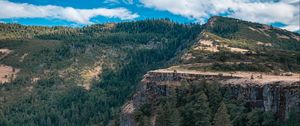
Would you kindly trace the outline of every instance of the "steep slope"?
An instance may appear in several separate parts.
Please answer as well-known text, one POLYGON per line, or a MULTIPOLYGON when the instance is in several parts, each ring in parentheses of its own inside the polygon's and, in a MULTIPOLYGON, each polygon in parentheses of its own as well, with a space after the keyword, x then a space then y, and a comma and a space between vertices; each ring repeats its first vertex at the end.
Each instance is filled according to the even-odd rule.
MULTIPOLYGON (((233 71, 241 70, 244 71, 258 71, 278 73, 283 71, 292 72, 299 72, 300 53, 300 35, 298 34, 275 28, 265 25, 243 21, 235 19, 219 17, 213 17, 208 22, 204 31, 199 35, 198 42, 189 49, 190 50, 181 57, 181 62, 185 64, 198 63, 212 63, 213 68, 208 68, 206 69, 233 71)), ((196 64, 194 69, 201 69, 196 64)))
POLYGON ((243 21, 231 18, 213 17, 204 26, 204 30, 199 34, 196 42, 185 51, 179 55, 175 66, 170 66, 167 68, 150 71, 145 75, 132 99, 126 104, 123 107, 120 119, 120 125, 124 126, 145 125, 198 125, 200 121, 204 125, 214 124, 214 118, 220 104, 224 102, 228 111, 227 115, 218 115, 222 117, 230 117, 230 125, 298 125, 300 121, 298 117, 300 114, 300 59, 300 51, 299 34, 290 32, 265 25, 243 21))
MULTIPOLYGON (((158 123, 166 123, 169 125, 174 125, 174 124, 166 122, 178 120, 178 125, 187 125, 187 122, 195 116, 191 114, 184 119, 188 104, 195 102, 195 98, 202 90, 208 98, 210 108, 206 108, 212 110, 212 115, 205 115, 213 117, 221 101, 224 101, 227 105, 233 125, 253 125, 254 122, 249 122, 245 116, 251 115, 256 108, 262 113, 270 112, 272 116, 270 119, 274 122, 268 122, 267 125, 274 124, 276 119, 283 125, 285 120, 299 116, 300 112, 300 83, 299 78, 287 80, 266 80, 262 82, 238 76, 231 76, 229 73, 221 76, 217 73, 207 73, 180 71, 175 72, 171 71, 165 71, 158 70, 154 71, 149 71, 141 82, 140 86, 133 97, 123 108, 120 120, 120 125, 125 126, 143 125, 147 119, 152 120, 150 124, 154 125, 158 123), (161 105, 167 107, 173 107, 171 111, 179 111, 180 115, 175 117, 172 115, 168 114, 162 117, 159 113, 161 105), (161 118, 171 118, 172 120, 161 121, 161 118), (290 112, 295 112, 297 115, 291 116, 290 112), (168 105, 168 102, 173 104, 174 106, 168 105)), ((299 122, 300 120, 297 118, 292 121, 299 122)), ((261 117, 255 117, 262 120, 266 117, 261 117)), ((195 109, 192 111, 197 111, 200 109, 195 109)), ((262 123, 258 121, 257 124, 262 123)))
POLYGON ((113 24, 101 24, 89 26, 81 28, 25 26, 14 24, 1 24, 0 36, 1 62, 0 60, 1 67, 8 71, 4 76, 7 75, 8 81, 0 84, 0 125, 105 125, 115 116, 119 113, 120 106, 126 101, 128 96, 133 92, 140 78, 146 71, 164 66, 166 61, 173 57, 176 53, 187 45, 200 32, 201 28, 199 25, 183 25, 174 23, 167 20, 144 20, 146 21, 128 22, 113 24))

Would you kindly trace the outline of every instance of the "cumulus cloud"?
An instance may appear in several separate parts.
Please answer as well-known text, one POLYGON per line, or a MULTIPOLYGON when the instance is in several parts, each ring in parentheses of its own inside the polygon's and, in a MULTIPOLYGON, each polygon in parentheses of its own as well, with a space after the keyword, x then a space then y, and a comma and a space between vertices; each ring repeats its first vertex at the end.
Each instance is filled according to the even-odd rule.
POLYGON ((110 18, 118 18, 122 20, 128 20, 137 18, 139 15, 135 13, 133 13, 128 10, 124 8, 115 8, 109 9, 105 8, 85 9, 77 9, 70 7, 63 7, 50 5, 44 6, 40 6, 24 3, 15 3, 7 1, 0 1, 0 7, 1 5, 0 14, 0 19, 17 18, 49 18, 60 19, 69 21, 81 24, 92 24, 91 19, 98 16, 102 16, 110 18))
POLYGON ((287 25, 289 26, 285 26, 281 28, 291 31, 296 31, 296 32, 300 31, 300 26, 298 25, 287 25))
POLYGON ((265 23, 269 24, 270 23, 280 22, 286 24, 287 26, 282 28, 286 28, 288 30, 294 30, 300 27, 299 21, 300 15, 299 4, 300 2, 297 0, 283 0, 279 1, 269 0, 140 0, 141 3, 146 7, 150 8, 154 8, 158 10, 168 11, 174 14, 183 16, 189 18, 198 20, 200 23, 204 23, 206 19, 213 15, 218 15, 222 14, 227 13, 227 16, 255 22, 265 23))

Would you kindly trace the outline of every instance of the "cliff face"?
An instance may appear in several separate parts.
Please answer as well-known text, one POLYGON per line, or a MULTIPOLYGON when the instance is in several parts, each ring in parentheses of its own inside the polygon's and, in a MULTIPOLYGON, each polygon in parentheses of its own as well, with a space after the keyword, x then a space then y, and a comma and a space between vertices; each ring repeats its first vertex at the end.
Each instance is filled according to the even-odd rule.
POLYGON ((177 87, 181 85, 183 81, 188 82, 198 81, 205 80, 212 80, 220 82, 221 87, 224 91, 229 92, 229 96, 233 99, 242 99, 246 100, 246 106, 253 108, 260 108, 266 111, 270 111, 274 112, 279 119, 284 120, 287 118, 289 110, 293 107, 300 115, 300 81, 278 81, 263 83, 258 82, 250 79, 246 79, 233 76, 217 74, 217 75, 210 74, 208 75, 204 74, 186 73, 169 72, 165 72, 149 71, 144 77, 135 94, 131 100, 123 107, 120 121, 122 126, 133 126, 137 125, 134 119, 134 114, 135 110, 139 109, 143 104, 150 103, 155 101, 161 96, 167 96, 172 90, 177 89, 177 87), (231 83, 233 79, 237 83, 231 83))
POLYGON ((275 115, 282 120, 284 120, 287 118, 289 110, 291 110, 291 108, 295 108, 298 113, 300 112, 300 83, 298 82, 289 83, 285 82, 273 82, 275 83, 270 83, 262 85, 257 85, 254 83, 250 83, 245 86, 237 85, 224 85, 225 90, 229 91, 231 95, 234 99, 241 98, 245 99, 247 102, 247 107, 256 108, 261 108, 265 110, 263 111, 271 111, 277 114, 275 115))

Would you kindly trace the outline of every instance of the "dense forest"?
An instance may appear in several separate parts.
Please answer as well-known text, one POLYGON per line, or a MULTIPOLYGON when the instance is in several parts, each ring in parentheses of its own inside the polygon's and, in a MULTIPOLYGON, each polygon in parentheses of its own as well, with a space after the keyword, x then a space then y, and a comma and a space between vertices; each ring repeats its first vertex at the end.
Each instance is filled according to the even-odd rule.
POLYGON ((135 112, 135 117, 139 125, 144 126, 149 126, 150 124, 152 114, 156 112, 156 125, 159 126, 296 126, 300 125, 300 121, 295 111, 291 110, 286 121, 283 121, 277 118, 276 117, 273 112, 269 111, 266 112, 261 109, 249 107, 249 103, 247 106, 247 100, 242 98, 234 99, 232 97, 228 90, 221 88, 219 83, 214 81, 196 81, 194 82, 181 82, 182 86, 172 89, 172 92, 167 96, 162 97, 157 100, 150 103, 144 104, 139 110, 135 112))
POLYGON ((177 24, 167 20, 144 20, 146 21, 128 22, 116 24, 98 25, 94 25, 76 29, 70 28, 55 27, 51 28, 33 27, 22 26, 14 24, 2 24, 2 34, 5 34, 5 39, 1 40, 1 48, 8 48, 12 50, 16 50, 15 54, 0 61, 4 64, 19 68, 21 68, 21 72, 18 76, 15 81, 1 86, 1 96, 4 96, 1 104, 0 125, 106 125, 111 120, 117 116, 120 108, 128 98, 144 73, 151 69, 155 69, 165 66, 168 60, 174 57, 176 53, 185 48, 193 41, 201 30, 201 25, 187 25, 177 24), (103 71, 101 77, 101 81, 94 79, 91 90, 86 90, 76 84, 61 77, 59 71, 69 66, 74 65, 74 60, 78 60, 77 67, 88 65, 99 60, 103 60, 103 71), (24 62, 15 62, 21 54, 17 54, 25 51, 30 51, 24 62), (32 85, 31 76, 37 76, 42 78, 32 85), (113 59, 97 58, 98 55, 112 56, 113 59), (24 89, 32 86, 32 91, 29 92, 24 89), (117 68, 111 68, 109 64, 116 64, 117 68), (24 39, 19 39, 18 36, 24 36, 24 39), (102 53, 101 50, 106 51, 111 51, 102 53), (92 50, 90 53, 86 50, 92 50))

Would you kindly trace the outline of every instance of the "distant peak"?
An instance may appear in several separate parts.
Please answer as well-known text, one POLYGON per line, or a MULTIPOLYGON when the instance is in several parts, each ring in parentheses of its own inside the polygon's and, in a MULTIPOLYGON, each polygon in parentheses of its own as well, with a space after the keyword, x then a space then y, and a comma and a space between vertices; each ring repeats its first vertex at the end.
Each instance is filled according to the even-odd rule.
POLYGON ((220 16, 215 16, 211 17, 208 21, 207 24, 209 27, 213 27, 215 22, 219 17, 220 16))
POLYGON ((229 20, 230 24, 232 21, 232 23, 234 22, 238 22, 240 20, 228 17, 218 16, 212 16, 212 17, 208 19, 207 26, 211 28, 215 26, 215 23, 221 21, 222 22, 227 21, 228 22, 229 20))

